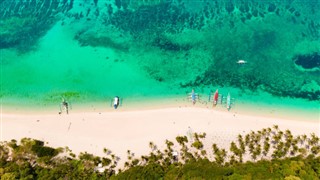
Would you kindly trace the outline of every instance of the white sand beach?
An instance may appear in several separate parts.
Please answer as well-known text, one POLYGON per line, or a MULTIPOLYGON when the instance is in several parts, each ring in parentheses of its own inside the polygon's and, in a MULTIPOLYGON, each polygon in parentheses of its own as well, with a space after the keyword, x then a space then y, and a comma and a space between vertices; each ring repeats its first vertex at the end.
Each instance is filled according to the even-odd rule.
MULTIPOLYGON (((48 143, 48 145, 55 147, 63 147, 67 146, 77 154, 84 151, 98 155, 103 155, 103 148, 107 148, 117 155, 121 158, 120 162, 125 162, 127 150, 130 150, 136 154, 136 157, 150 152, 149 142, 154 142, 160 148, 164 148, 166 139, 175 142, 175 137, 179 135, 187 135, 188 131, 197 132, 205 132, 207 135, 206 140, 210 147, 214 143, 224 148, 228 148, 231 141, 236 139, 237 135, 247 133, 253 130, 260 130, 263 128, 271 127, 276 124, 282 130, 289 129, 294 135, 315 133, 318 137, 320 134, 320 126, 319 119, 307 120, 292 120, 280 118, 243 114, 239 113, 201 107, 178 107, 171 107, 140 110, 117 110, 104 112, 102 111, 89 112, 83 111, 73 111, 68 115, 64 114, 60 115, 54 112, 42 113, 29 113, 27 114, 10 112, 1 114, 1 137, 4 142, 13 139, 19 140, 24 137, 28 137, 38 139, 48 143)), ((176 142, 175 148, 179 148, 176 142)))

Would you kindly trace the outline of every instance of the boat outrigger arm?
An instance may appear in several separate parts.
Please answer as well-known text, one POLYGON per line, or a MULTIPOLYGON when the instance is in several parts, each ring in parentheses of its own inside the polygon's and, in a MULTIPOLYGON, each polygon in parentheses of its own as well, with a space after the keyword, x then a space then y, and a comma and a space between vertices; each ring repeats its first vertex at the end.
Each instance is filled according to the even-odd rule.
POLYGON ((198 93, 189 93, 188 95, 188 99, 191 100, 195 101, 198 100, 199 100, 199 96, 198 93))

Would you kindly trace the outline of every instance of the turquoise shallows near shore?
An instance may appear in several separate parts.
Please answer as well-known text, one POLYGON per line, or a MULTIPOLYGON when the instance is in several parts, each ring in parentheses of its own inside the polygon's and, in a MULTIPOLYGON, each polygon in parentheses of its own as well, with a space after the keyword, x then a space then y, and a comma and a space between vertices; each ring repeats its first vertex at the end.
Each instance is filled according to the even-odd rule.
POLYGON ((20 2, 5 0, 0 3, 0 28, 1 88, 0 97, 3 106, 37 106, 60 103, 62 96, 75 103, 98 102, 108 101, 116 95, 132 101, 139 99, 153 100, 174 97, 184 98, 193 88, 206 100, 210 91, 217 89, 226 96, 229 91, 236 101, 234 108, 241 103, 250 105, 261 104, 272 107, 283 107, 295 109, 304 109, 318 113, 320 94, 320 17, 320 3, 316 1, 265 1, 261 2, 251 1, 244 2, 232 1, 203 2, 182 0, 178 1, 119 1, 110 2, 100 0, 94 1, 66 1, 52 4, 50 0, 39 0, 36 5, 31 5, 31 1, 20 2), (244 60, 247 64, 238 64, 238 60, 244 60), (41 9, 36 11, 38 4, 41 9))

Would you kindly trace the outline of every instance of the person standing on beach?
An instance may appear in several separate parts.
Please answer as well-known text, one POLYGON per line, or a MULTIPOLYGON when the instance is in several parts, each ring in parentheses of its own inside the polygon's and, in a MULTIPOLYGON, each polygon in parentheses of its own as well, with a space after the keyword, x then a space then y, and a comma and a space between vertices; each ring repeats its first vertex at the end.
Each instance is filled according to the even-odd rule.
POLYGON ((62 97, 62 101, 60 105, 60 110, 59 114, 63 113, 61 112, 64 111, 68 114, 69 104, 64 98, 63 99, 62 97))

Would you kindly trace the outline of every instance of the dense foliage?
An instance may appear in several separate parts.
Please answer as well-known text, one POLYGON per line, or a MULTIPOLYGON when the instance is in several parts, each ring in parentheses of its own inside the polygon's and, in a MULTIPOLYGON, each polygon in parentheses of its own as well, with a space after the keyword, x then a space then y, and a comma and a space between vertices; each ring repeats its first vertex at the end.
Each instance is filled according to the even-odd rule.
POLYGON ((300 179, 319 179, 320 175, 320 158, 312 156, 305 158, 299 157, 274 160, 270 161, 264 160, 253 162, 241 163, 230 166, 221 166, 214 162, 211 162, 206 159, 200 159, 188 162, 182 165, 172 165, 168 167, 164 167, 154 163, 144 166, 140 166, 128 169, 128 170, 113 177, 110 179, 161 179, 159 178, 168 179, 300 179))
POLYGON ((47 146, 41 141, 25 138, 18 143, 14 140, 7 142, 3 142, 0 146, 0 173, 1 179, 105 179, 221 179, 320 179, 320 146, 319 137, 312 133, 310 137, 304 135, 293 137, 289 129, 284 132, 279 130, 277 125, 273 127, 250 133, 244 136, 238 135, 238 142, 231 142, 229 150, 221 149, 215 144, 211 145, 214 158, 210 158, 208 150, 204 148, 204 143, 201 141, 206 137, 206 133, 200 134, 195 133, 191 139, 185 136, 177 136, 176 140, 181 150, 175 150, 175 144, 167 139, 166 143, 167 147, 163 151, 159 150, 155 144, 150 142, 151 153, 142 157, 137 159, 132 152, 128 149, 128 159, 123 169, 116 168, 119 158, 108 149, 104 149, 105 157, 99 157, 86 153, 80 153, 77 158, 68 148, 59 148, 55 149, 47 146), (248 162, 243 160, 244 155, 250 158, 248 162), (116 174, 116 170, 120 171, 116 174))

